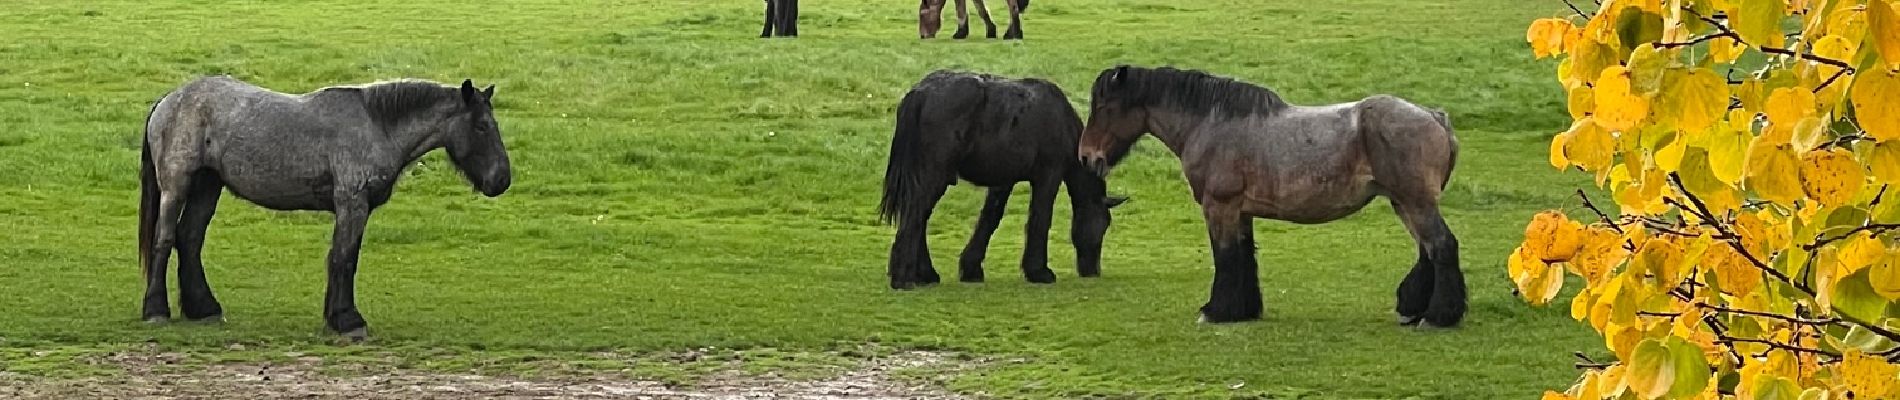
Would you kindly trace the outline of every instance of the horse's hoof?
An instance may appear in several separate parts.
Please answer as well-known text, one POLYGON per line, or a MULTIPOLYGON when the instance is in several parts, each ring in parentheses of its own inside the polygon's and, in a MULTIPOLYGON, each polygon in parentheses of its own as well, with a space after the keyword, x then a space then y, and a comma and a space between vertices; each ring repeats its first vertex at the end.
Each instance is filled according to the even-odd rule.
POLYGON ((1053 271, 1045 267, 1040 268, 1035 268, 1025 269, 1024 275, 1026 280, 1031 283, 1042 284, 1053 284, 1056 280, 1056 276, 1053 271))
POLYGON ((169 316, 149 316, 144 318, 143 317, 143 322, 148 325, 162 325, 167 324, 171 321, 169 316))
POLYGON ((1422 320, 1422 317, 1418 316, 1414 316, 1398 315, 1397 320, 1398 324, 1402 326, 1411 326, 1419 324, 1422 320))
POLYGON ((339 334, 340 337, 347 340, 352 343, 360 343, 369 339, 369 335, 367 327, 361 327, 345 332, 339 334))

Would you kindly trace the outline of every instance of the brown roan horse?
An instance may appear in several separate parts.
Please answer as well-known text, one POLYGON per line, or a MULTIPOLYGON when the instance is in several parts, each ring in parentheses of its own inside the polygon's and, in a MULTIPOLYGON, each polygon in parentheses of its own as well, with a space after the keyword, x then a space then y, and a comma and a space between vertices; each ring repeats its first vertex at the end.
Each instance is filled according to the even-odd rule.
POLYGON ((1418 246, 1418 261, 1397 288, 1397 311, 1400 323, 1446 327, 1458 324, 1466 310, 1467 293, 1458 259, 1458 242, 1438 211, 1438 202, 1455 164, 1458 144, 1443 112, 1426 108, 1392 96, 1373 96, 1354 102, 1316 106, 1291 106, 1267 88, 1191 70, 1119 66, 1101 72, 1092 89, 1092 107, 1078 150, 1078 158, 1098 174, 1107 175, 1113 154, 1124 151, 1145 134, 1152 134, 1178 157, 1194 198, 1202 207, 1215 260, 1215 272, 1209 301, 1201 309, 1202 322, 1230 322, 1258 319, 1262 312, 1251 220, 1261 218, 1317 225, 1353 215, 1375 197, 1387 197, 1418 246))

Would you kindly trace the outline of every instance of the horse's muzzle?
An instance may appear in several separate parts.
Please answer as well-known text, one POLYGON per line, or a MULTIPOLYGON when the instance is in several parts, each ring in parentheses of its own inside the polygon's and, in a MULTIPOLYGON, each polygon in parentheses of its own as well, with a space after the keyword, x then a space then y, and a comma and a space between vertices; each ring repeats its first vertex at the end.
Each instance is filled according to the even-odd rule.
POLYGON ((1110 167, 1105 156, 1099 152, 1082 152, 1079 156, 1079 160, 1083 166, 1100 177, 1107 177, 1110 167))

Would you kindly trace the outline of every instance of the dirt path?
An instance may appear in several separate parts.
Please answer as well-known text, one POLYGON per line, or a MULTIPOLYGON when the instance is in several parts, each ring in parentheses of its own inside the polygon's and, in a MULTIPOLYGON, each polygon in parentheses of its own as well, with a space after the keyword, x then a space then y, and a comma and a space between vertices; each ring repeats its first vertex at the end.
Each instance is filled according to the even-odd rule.
POLYGON ((963 397, 893 377, 894 372, 905 369, 946 365, 956 362, 938 353, 910 351, 864 361, 835 376, 824 379, 805 381, 740 373, 736 368, 708 375, 689 385, 671 385, 656 381, 633 380, 621 374, 605 373, 533 378, 442 373, 389 368, 366 374, 336 374, 319 371, 326 361, 316 357, 303 357, 290 362, 216 364, 180 368, 167 367, 183 358, 179 353, 119 353, 108 361, 126 372, 103 378, 57 379, 27 376, 0 371, 0 399, 372 399, 789 399, 812 400, 876 399, 958 399, 963 397))

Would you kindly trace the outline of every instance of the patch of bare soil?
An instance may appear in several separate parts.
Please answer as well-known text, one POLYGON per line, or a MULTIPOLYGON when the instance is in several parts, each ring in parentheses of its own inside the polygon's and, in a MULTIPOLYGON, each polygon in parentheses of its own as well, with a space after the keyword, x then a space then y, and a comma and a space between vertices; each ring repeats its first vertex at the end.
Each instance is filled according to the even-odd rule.
POLYGON ((905 369, 956 365, 956 360, 940 353, 909 351, 864 361, 829 379, 804 381, 742 373, 736 368, 707 375, 691 385, 671 385, 656 381, 639 380, 612 373, 576 373, 553 377, 507 377, 383 368, 365 374, 325 374, 319 367, 339 365, 316 357, 302 357, 289 362, 217 364, 185 367, 173 366, 185 357, 179 353, 133 352, 112 354, 107 362, 123 369, 125 373, 109 377, 57 379, 11 374, 0 370, 0 399, 403 399, 797 399, 801 400, 962 399, 958 395, 895 378, 893 372, 905 369))

